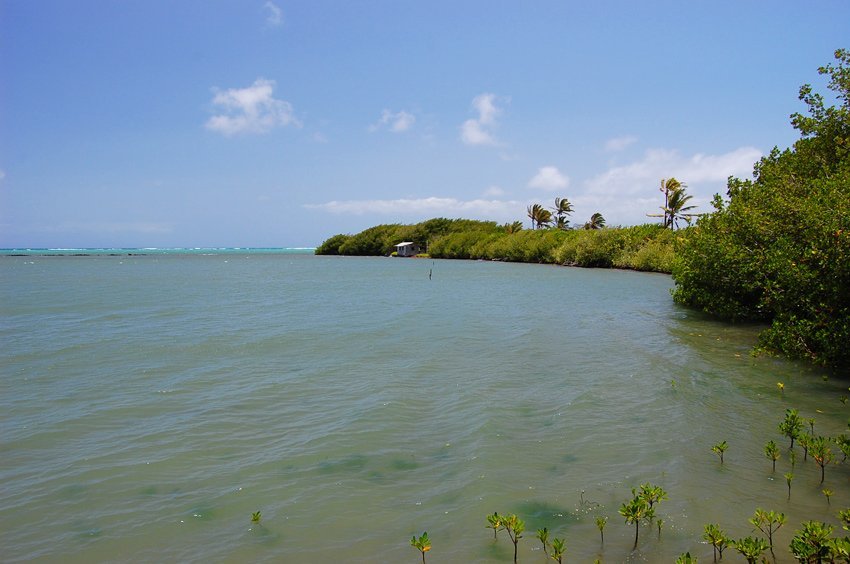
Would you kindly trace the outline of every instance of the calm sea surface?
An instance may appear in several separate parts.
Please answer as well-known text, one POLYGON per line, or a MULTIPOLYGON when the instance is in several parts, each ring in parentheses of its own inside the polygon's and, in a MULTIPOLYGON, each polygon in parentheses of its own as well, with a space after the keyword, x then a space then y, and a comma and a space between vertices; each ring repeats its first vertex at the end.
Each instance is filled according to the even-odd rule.
POLYGON ((10 562, 420 562, 409 537, 427 530, 434 545, 427 562, 512 562, 512 545, 503 531, 495 543, 484 518, 491 512, 516 513, 528 523, 519 550, 520 562, 547 562, 534 531, 545 526, 567 541, 568 562, 670 562, 686 550, 710 562, 712 549, 700 541, 704 524, 717 521, 733 538, 752 534, 747 519, 757 507, 786 512, 790 521, 777 535, 779 562, 792 562, 786 546, 804 518, 837 524, 836 512, 850 505, 850 463, 829 466, 822 486, 819 469, 799 451, 790 502, 783 473, 790 471, 787 442, 776 430, 787 406, 816 419, 815 432, 833 435, 847 431, 846 383, 801 365, 749 355, 758 329, 714 322, 671 303, 669 276, 518 264, 375 258, 318 257, 307 254, 233 251, 72 256, 0 256, 0 560, 10 562), (657 508, 664 528, 643 526, 638 550, 632 551, 634 531, 616 512, 634 488, 646 480, 664 487, 670 497, 657 508), (761 450, 770 438, 783 446, 775 475, 761 450), (710 448, 723 439, 730 444, 722 467, 710 448), (599 515, 609 516, 603 546, 593 519, 599 515), (821 489, 834 490, 829 507, 821 489), (262 511, 260 524, 250 522, 254 511, 262 511))

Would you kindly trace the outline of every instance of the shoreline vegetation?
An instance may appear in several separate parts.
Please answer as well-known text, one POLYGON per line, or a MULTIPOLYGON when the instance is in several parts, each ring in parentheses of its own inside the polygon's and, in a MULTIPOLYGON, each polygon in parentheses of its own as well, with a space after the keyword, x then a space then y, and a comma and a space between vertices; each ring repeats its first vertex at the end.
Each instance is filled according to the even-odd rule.
POLYGON ((850 376, 850 50, 835 50, 836 63, 818 68, 819 75, 826 75, 836 106, 825 106, 825 97, 804 83, 798 97, 807 107, 807 114, 793 113, 790 122, 802 137, 782 152, 777 148, 754 164, 753 180, 728 179, 726 198, 716 193, 710 214, 693 214, 685 184, 673 178, 661 180, 663 199, 661 222, 630 227, 605 227, 605 219, 597 211, 581 229, 570 228, 568 219, 574 209, 566 198, 556 198, 554 209, 535 204, 527 207, 532 229, 525 230, 520 221, 498 226, 495 222, 438 218, 411 225, 389 224, 375 226, 353 235, 337 234, 323 242, 314 252, 321 255, 391 255, 395 244, 408 240, 424 247, 431 258, 490 260, 638 270, 673 274, 675 302, 727 321, 765 323, 756 352, 776 353, 835 369, 843 376, 850 376), (687 227, 676 232, 679 221, 687 221, 687 227))
POLYGON ((528 230, 513 230, 511 225, 498 225, 494 222, 459 219, 436 218, 412 225, 388 224, 375 226, 353 235, 335 235, 316 248, 316 254, 325 255, 390 256, 399 241, 413 241, 426 249, 429 258, 503 261, 605 268, 618 268, 667 273, 672 271, 674 232, 656 224, 587 230, 540 229, 528 230))

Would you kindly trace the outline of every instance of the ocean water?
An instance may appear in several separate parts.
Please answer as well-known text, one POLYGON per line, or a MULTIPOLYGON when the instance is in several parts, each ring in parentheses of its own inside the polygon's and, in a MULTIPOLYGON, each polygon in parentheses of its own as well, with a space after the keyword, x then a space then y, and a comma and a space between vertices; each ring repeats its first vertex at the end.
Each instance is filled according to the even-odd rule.
POLYGON ((831 464, 821 485, 819 469, 798 450, 790 501, 783 473, 791 469, 786 442, 776 428, 788 406, 815 420, 816 433, 835 435, 847 431, 847 383, 804 365, 750 355, 759 327, 722 324, 672 304, 668 275, 502 263, 313 256, 305 253, 230 250, 226 252, 98 252, 80 256, 48 256, 32 252, 0 257, 0 558, 5 562, 420 562, 409 537, 428 531, 434 545, 427 562, 510 562, 514 549, 503 531, 497 541, 485 526, 487 513, 516 513, 527 522, 519 547, 520 562, 547 562, 534 533, 544 526, 567 541, 568 562, 670 562, 686 550, 708 561, 713 550, 700 541, 704 524, 717 521, 734 538, 753 533, 747 519, 757 507, 786 512, 789 523, 776 534, 778 562, 793 562, 786 548, 795 529, 806 518, 837 524, 836 511, 850 506, 850 464, 831 464), (644 526, 633 551, 634 530, 616 512, 635 486, 648 481, 664 487, 669 497, 657 507, 664 527, 644 526), (775 474, 761 450, 770 438, 783 448, 775 474), (723 439, 730 444, 722 466, 710 447, 723 439), (608 516, 603 545, 593 518, 608 516), (822 488, 835 491, 828 506, 822 488))

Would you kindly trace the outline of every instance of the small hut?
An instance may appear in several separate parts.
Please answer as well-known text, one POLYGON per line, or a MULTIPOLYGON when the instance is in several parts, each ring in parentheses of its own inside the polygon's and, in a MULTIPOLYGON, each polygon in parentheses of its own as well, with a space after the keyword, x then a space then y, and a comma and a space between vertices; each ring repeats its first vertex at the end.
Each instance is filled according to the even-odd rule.
POLYGON ((396 256, 401 257, 412 257, 416 255, 421 252, 420 246, 413 242, 402 242, 394 246, 396 249, 396 256))

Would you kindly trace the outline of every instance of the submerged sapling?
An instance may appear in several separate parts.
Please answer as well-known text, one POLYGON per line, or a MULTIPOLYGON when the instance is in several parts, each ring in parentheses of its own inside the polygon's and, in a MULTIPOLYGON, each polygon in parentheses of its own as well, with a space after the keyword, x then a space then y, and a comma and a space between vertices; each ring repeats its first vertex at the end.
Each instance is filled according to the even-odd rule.
POLYGON ((562 558, 565 551, 565 540, 558 538, 554 538, 552 542, 552 547, 550 557, 554 560, 561 564, 562 564, 562 558))
POLYGON ((791 483, 794 477, 794 473, 785 473, 784 476, 786 480, 787 484, 788 492, 788 498, 790 501, 791 493, 791 483))
POLYGON ((597 516, 595 520, 596 525, 599 530, 601 543, 604 544, 604 528, 607 523, 608 517, 606 516, 597 516))
POLYGON ((717 524, 707 524, 704 529, 703 539, 710 543, 713 547, 714 551, 714 560, 717 561, 718 552, 722 561, 722 552, 728 545, 729 539, 717 524))
POLYGON ((780 527, 784 525, 786 521, 786 517, 784 513, 777 513, 773 511, 764 511, 760 509, 756 509, 754 516, 748 520, 751 524, 767 536, 769 546, 771 554, 773 554, 773 535, 780 527))
POLYGON ((503 521, 503 517, 496 512, 495 511, 492 515, 488 515, 487 518, 488 523, 487 528, 492 528, 494 531, 494 541, 497 537, 497 532, 503 528, 504 528, 503 521))
POLYGON ((724 440, 718 443, 711 447, 712 452, 713 452, 719 456, 721 464, 722 465, 724 461, 724 454, 728 447, 727 441, 724 440))
POLYGON ((776 462, 780 457, 779 448, 773 440, 769 440, 764 449, 765 456, 772 461, 773 465, 773 472, 775 472, 775 468, 776 462))
POLYGON ((422 559, 423 564, 425 563, 425 553, 431 550, 431 543, 426 530, 420 537, 413 536, 410 542, 411 546, 418 549, 421 553, 422 559))
POLYGON ((835 493, 831 490, 826 488, 822 490, 823 495, 826 497, 828 505, 830 505, 830 497, 835 493))
POLYGON ((733 542, 733 547, 746 559, 749 564, 755 564, 764 551, 768 549, 768 543, 764 539, 749 536, 733 542))
POLYGON ((547 526, 537 530, 537 537, 540 541, 542 545, 544 553, 548 555, 548 544, 549 532, 547 526))
POLYGON ((261 511, 257 511, 252 513, 252 516, 251 521, 254 523, 259 523, 261 518, 261 511))
POLYGON ((522 532, 524 531, 525 525, 524 521, 518 518, 516 514, 511 514, 503 517, 503 527, 508 533, 514 545, 514 562, 517 563, 517 550, 518 542, 522 537, 522 532))

